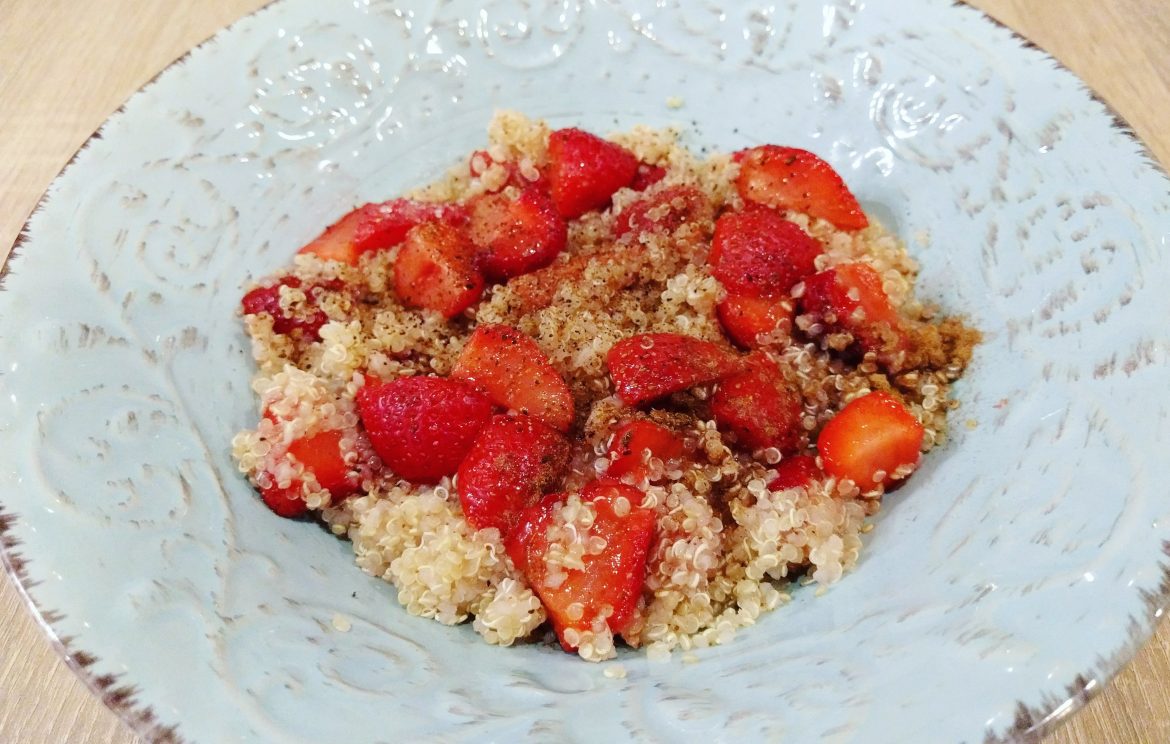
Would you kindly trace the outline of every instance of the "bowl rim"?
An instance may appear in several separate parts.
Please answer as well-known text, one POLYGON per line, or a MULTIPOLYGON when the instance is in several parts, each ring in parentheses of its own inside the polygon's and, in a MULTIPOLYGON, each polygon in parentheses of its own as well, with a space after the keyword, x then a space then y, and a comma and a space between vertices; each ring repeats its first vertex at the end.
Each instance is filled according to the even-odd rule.
MULTIPOLYGON (((149 705, 137 701, 138 687, 120 681, 125 673, 97 673, 93 668, 101 658, 77 647, 74 639, 60 634, 55 627, 66 616, 56 610, 42 607, 30 593, 39 582, 29 575, 29 561, 19 550, 21 542, 15 533, 18 516, 5 507, 0 493, 0 564, 28 611, 56 654, 90 691, 134 733, 148 741, 163 744, 182 744, 186 741, 175 723, 164 722, 149 705)), ((1155 590, 1138 590, 1148 613, 1144 624, 1130 615, 1127 641, 1117 650, 1099 658, 1095 668, 1078 674, 1064 686, 1064 695, 1046 695, 1039 704, 1017 703, 1015 718, 1010 727, 997 737, 989 731, 983 744, 1041 740, 1103 691, 1157 632, 1163 612, 1170 604, 1170 540, 1163 540, 1162 553, 1167 560, 1158 564, 1162 576, 1155 590)), ((126 105, 158 83, 164 76, 186 63, 195 52, 224 36, 240 24, 271 11, 286 0, 266 0, 262 4, 221 27, 158 70, 151 78, 130 93, 76 149, 43 191, 17 233, 7 256, 0 263, 0 293, 6 289, 5 282, 21 249, 30 236, 30 223, 45 205, 61 179, 110 123, 125 113, 126 105)), ((1170 181, 1170 164, 1163 164, 1124 116, 1117 109, 1060 60, 1020 32, 965 0, 951 2, 957 11, 973 13, 1010 34, 1021 47, 1021 52, 1056 68, 1057 74, 1068 75, 1082 92, 1099 105, 1117 133, 1131 140, 1149 168, 1170 181)))

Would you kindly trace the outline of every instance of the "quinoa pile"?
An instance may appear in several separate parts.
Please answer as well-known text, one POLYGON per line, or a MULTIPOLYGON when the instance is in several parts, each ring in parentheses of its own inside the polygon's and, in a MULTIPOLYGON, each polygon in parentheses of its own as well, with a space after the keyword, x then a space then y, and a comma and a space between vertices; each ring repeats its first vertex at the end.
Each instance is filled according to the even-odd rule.
MULTIPOLYGON (((555 490, 562 495, 547 529, 546 581, 553 585, 607 547, 594 531, 598 507, 579 496, 583 488, 610 469, 613 430, 635 412, 616 395, 606 356, 617 342, 639 334, 682 334, 732 349, 716 309, 727 293, 707 264, 717 216, 745 207, 735 182, 741 166, 729 155, 698 156, 679 145, 676 132, 640 127, 609 137, 665 176, 640 191, 624 187, 613 194, 611 205, 569 221, 567 245, 548 266, 490 285, 479 302, 453 317, 405 304, 393 289, 398 247, 364 253, 351 264, 304 252, 258 287, 269 289, 279 306, 243 315, 258 370, 251 386, 259 399, 260 424, 232 439, 238 467, 258 489, 288 489, 336 535, 351 541, 359 568, 392 584, 408 613, 452 625, 468 621, 487 643, 506 645, 545 638, 546 606, 509 555, 499 528, 474 529, 461 508, 458 483, 446 476, 434 484, 414 484, 386 468, 364 432, 355 397, 367 384, 410 376, 449 376, 475 327, 503 323, 531 338, 568 385, 574 404, 568 472, 555 490), (705 197, 675 229, 649 230, 618 241, 614 223, 636 201, 677 186, 694 187, 705 197), (300 457, 293 443, 320 432, 334 432, 347 469, 348 495, 341 499, 300 457)), ((824 474, 796 487, 772 488, 778 467, 790 455, 775 446, 749 451, 713 419, 709 402, 719 383, 710 382, 639 407, 637 414, 677 432, 686 455, 665 461, 648 452, 644 470, 621 479, 639 492, 640 502, 614 501, 618 516, 634 507, 652 510, 656 525, 633 618, 616 634, 602 611, 587 628, 567 627, 560 640, 588 661, 611 659, 619 645, 645 649, 651 657, 729 642, 763 613, 789 601, 793 584, 832 585, 856 565, 873 515, 894 475, 873 486, 824 474)), ((899 241, 878 225, 843 231, 828 221, 790 210, 784 216, 821 244, 816 271, 859 262, 874 268, 911 341, 892 360, 873 350, 858 353, 851 333, 804 313, 757 339, 758 354, 766 354, 800 398, 799 449, 815 456, 816 435, 846 404, 873 391, 888 391, 921 423, 923 454, 945 442, 948 412, 958 406, 949 391, 970 360, 978 333, 914 298, 916 264, 899 241)), ((465 202, 480 194, 515 191, 510 178, 538 180, 548 160, 549 126, 505 111, 490 123, 488 146, 439 180, 406 196, 420 202, 465 202)), ((798 305, 803 286, 796 284, 790 294, 798 305)))

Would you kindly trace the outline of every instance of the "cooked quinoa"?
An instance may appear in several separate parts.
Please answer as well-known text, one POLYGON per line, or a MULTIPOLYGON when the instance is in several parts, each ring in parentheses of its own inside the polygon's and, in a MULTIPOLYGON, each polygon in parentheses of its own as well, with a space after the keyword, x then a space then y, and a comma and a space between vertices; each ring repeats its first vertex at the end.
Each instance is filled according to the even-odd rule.
MULTIPOLYGON (((451 625, 467 622, 489 643, 506 646, 539 636, 547 611, 513 563, 496 528, 476 530, 465 518, 451 477, 432 485, 415 485, 389 472, 363 434, 354 396, 369 380, 450 374, 473 328, 484 323, 508 324, 532 338, 568 384, 575 404, 571 461, 561 492, 567 494, 548 530, 547 581, 554 582, 606 547, 593 533, 593 508, 576 495, 586 483, 606 474, 613 430, 631 411, 615 395, 605 361, 614 343, 637 334, 674 332, 728 346, 715 309, 725 292, 706 265, 716 216, 744 205, 734 183, 739 167, 729 155, 699 157, 680 146, 676 132, 639 127, 611 137, 644 163, 665 168, 666 178, 641 192, 623 187, 604 211, 589 212, 569 223, 568 245, 548 267, 488 287, 482 301, 448 321, 436 312, 404 306, 392 290, 397 248, 363 254, 354 266, 305 253, 260 286, 279 286, 279 312, 307 321, 323 312, 317 336, 277 332, 272 312, 244 315, 258 371, 252 385, 259 401, 260 424, 232 439, 238 468, 259 488, 291 488, 336 536, 350 540, 360 569, 393 585, 407 612, 451 625), (646 231, 637 237, 641 249, 632 251, 614 239, 614 220, 644 195, 683 185, 700 189, 711 205, 672 232, 646 231), (338 431, 354 494, 338 502, 288 449, 294 441, 324 431, 338 431)), ((587 630, 566 630, 581 657, 595 662, 613 657, 620 645, 646 649, 651 658, 732 641, 737 631, 789 600, 795 584, 832 585, 857 564, 870 519, 881 507, 881 486, 866 491, 848 479, 822 478, 804 486, 773 491, 768 486, 784 456, 774 447, 747 453, 718 428, 708 406, 715 384, 674 395, 648 415, 680 431, 686 454, 682 465, 651 458, 645 477, 624 479, 641 493, 641 504, 616 504, 615 513, 638 507, 654 510, 657 525, 635 618, 616 638, 602 613, 587 630)), ((803 315, 760 340, 802 402, 801 422, 807 442, 849 402, 872 391, 893 391, 924 427, 923 453, 945 442, 948 412, 957 406, 949 389, 968 363, 979 334, 914 298, 917 266, 900 241, 877 224, 852 232, 797 212, 785 215, 824 246, 816 270, 859 261, 875 269, 891 302, 912 323, 915 344, 893 373, 872 351, 855 360, 841 354, 854 340, 803 315)), ((470 173, 465 161, 440 180, 408 195, 423 202, 464 201, 481 193, 515 190, 502 163, 516 163, 520 176, 535 182, 547 160, 548 125, 505 111, 490 123, 488 144, 470 173)))

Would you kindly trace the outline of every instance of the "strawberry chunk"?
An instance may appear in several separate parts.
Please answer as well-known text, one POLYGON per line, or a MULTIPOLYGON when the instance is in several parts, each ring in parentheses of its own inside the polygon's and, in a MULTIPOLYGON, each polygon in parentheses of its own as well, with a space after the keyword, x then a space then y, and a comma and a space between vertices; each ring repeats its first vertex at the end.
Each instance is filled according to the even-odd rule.
POLYGON ((340 499, 354 492, 356 485, 351 478, 351 468, 345 461, 341 443, 345 433, 341 430, 329 430, 295 440, 290 444, 288 451, 307 471, 312 473, 321 488, 330 492, 334 498, 340 499))
POLYGON ((821 245, 798 226, 770 210, 755 208, 741 212, 725 213, 716 223, 709 260, 713 275, 731 292, 756 296, 777 296, 788 293, 794 285, 816 272, 815 260, 822 252, 821 245))
POLYGON ((469 159, 469 173, 472 178, 482 178, 493 166, 498 165, 506 171, 506 177, 498 184, 489 189, 487 193, 497 193, 509 185, 523 190, 537 185, 547 192, 547 185, 543 183, 543 176, 532 166, 527 176, 518 163, 511 161, 496 161, 487 151, 479 150, 472 153, 469 159))
POLYGON ((470 156, 468 162, 468 171, 471 178, 481 178, 496 162, 486 150, 475 150, 470 156))
POLYGON ((628 474, 636 481, 649 476, 649 460, 656 458, 665 463, 682 457, 684 450, 683 440, 672 430, 648 420, 640 419, 625 423, 614 432, 607 454, 611 461, 606 472, 607 477, 620 478, 628 474))
POLYGON ((568 440, 559 432, 530 416, 496 415, 483 429, 458 469, 457 487, 463 511, 470 524, 477 529, 496 528, 506 537, 519 520, 521 512, 538 501, 542 494, 560 482, 568 466, 570 453, 568 440))
POLYGON ((629 186, 630 188, 637 191, 642 191, 659 182, 664 179, 667 174, 667 170, 663 167, 646 163, 640 163, 633 179, 629 186))
POLYGON ((636 335, 617 342, 608 352, 607 364, 619 398, 627 405, 633 406, 699 385, 712 382, 742 370, 744 364, 737 355, 713 343, 680 334, 657 333, 636 335))
POLYGON ((273 512, 282 517, 289 518, 295 518, 304 515, 308 510, 308 505, 302 497, 302 485, 300 481, 293 481, 288 488, 280 488, 275 485, 260 490, 261 497, 266 506, 273 512))
POLYGON ((625 148, 579 129, 570 128, 553 131, 549 137, 547 178, 552 199, 560 215, 566 219, 573 219, 589 211, 604 208, 617 190, 630 184, 637 173, 639 165, 637 158, 625 148))
POLYGON ((909 342, 898 313, 883 288, 881 276, 869 265, 861 263, 850 263, 836 266, 806 279, 803 293, 799 301, 803 313, 810 315, 829 330, 845 331, 851 334, 862 351, 885 352, 889 364, 894 353, 908 348, 909 342))
POLYGON ((354 245, 354 239, 358 226, 364 218, 365 207, 360 207, 349 212, 327 228, 315 239, 301 248, 297 253, 304 254, 313 254, 324 260, 331 260, 352 265, 357 263, 358 253, 354 245))
POLYGON ((532 416, 559 431, 567 431, 572 424, 574 413, 574 401, 569 387, 534 341, 512 327, 500 324, 486 324, 478 326, 468 340, 451 373, 452 378, 464 381, 487 394, 497 405, 532 416))
POLYGON ((794 302, 787 298, 754 297, 746 294, 730 294, 717 305, 717 315, 725 332, 741 347, 749 349, 759 348, 760 344, 759 337, 780 330, 790 334, 792 328, 794 313, 794 302))
POLYGON ((814 456, 804 454, 800 454, 784 458, 776 468, 775 477, 767 484, 770 490, 777 491, 801 487, 806 487, 823 476, 814 456))
POLYGON ((514 200, 501 193, 483 195, 471 200, 469 232, 472 241, 480 249, 479 264, 489 278, 500 280, 530 272, 551 262, 565 248, 568 233, 566 223, 561 218, 549 197, 538 188, 527 188, 514 200))
POLYGON ((743 200, 779 209, 786 209, 805 213, 812 217, 825 219, 841 230, 859 230, 868 226, 868 220, 855 197, 850 191, 839 174, 826 162, 813 153, 796 148, 765 145, 738 152, 735 157, 741 166, 736 185, 743 200))
MULTIPOLYGON (((341 444, 344 432, 340 430, 329 430, 295 440, 288 446, 288 453, 300 463, 306 472, 314 476, 320 488, 329 491, 334 499, 342 499, 354 492, 357 486, 351 474, 351 468, 345 462, 341 444)), ((300 516, 306 512, 308 507, 302 496, 303 480, 297 477, 284 489, 273 483, 269 487, 260 489, 262 499, 271 510, 281 516, 291 518, 300 516)))
POLYGON ((302 289, 302 282, 295 276, 284 276, 274 285, 256 287, 245 294, 241 301, 243 312, 247 315, 266 313, 273 319, 273 331, 279 334, 288 335, 297 330, 301 331, 315 340, 319 338, 319 330, 330 318, 316 305, 317 293, 323 289, 333 289, 337 287, 323 287, 319 285, 312 285, 305 290, 307 305, 298 311, 291 308, 287 310, 282 308, 280 302, 280 287, 285 286, 296 289, 302 289))
POLYGON ((571 256, 567 261, 559 261, 540 269, 513 278, 507 282, 507 287, 511 290, 514 301, 511 308, 520 314, 528 314, 547 307, 551 305, 560 287, 564 284, 578 281, 589 264, 591 256, 571 256))
POLYGON ((359 415, 376 453, 399 476, 415 483, 435 483, 445 476, 454 474, 493 412, 491 401, 465 384, 449 379, 434 377, 407 377, 361 387, 356 397, 359 415))
POLYGON ((890 393, 879 390, 854 399, 826 424, 818 437, 817 446, 825 472, 834 477, 851 479, 863 492, 889 484, 896 478, 905 478, 917 465, 924 436, 923 426, 911 412, 890 393))
POLYGON ((637 235, 653 232, 669 235, 683 225, 701 220, 711 220, 714 211, 709 199, 698 189, 688 186, 673 186, 631 203, 615 218, 614 233, 619 238, 631 233, 637 235))
POLYGON ((711 410, 720 429, 734 434, 742 447, 752 450, 774 447, 786 454, 803 449, 805 431, 801 422, 803 408, 801 395, 789 385, 774 362, 761 354, 751 356, 751 365, 747 371, 724 379, 712 398, 711 410))
POLYGON ((640 506, 644 494, 636 488, 607 480, 589 483, 580 495, 581 501, 592 505, 595 516, 588 535, 605 541, 600 553, 587 552, 582 558, 583 569, 557 568, 555 577, 546 559, 554 542, 550 537, 557 515, 565 500, 562 494, 551 494, 523 513, 520 523, 506 543, 507 550, 517 568, 521 570, 545 607, 565 651, 574 651, 581 633, 592 629, 595 621, 604 618, 614 635, 627 629, 635 617, 638 601, 646 575, 649 550, 654 536, 656 519, 653 511, 640 506))
POLYGON ((464 208, 456 204, 426 203, 400 198, 381 203, 366 204, 351 211, 325 230, 322 234, 301 249, 298 253, 312 253, 323 259, 356 265, 360 256, 367 252, 390 248, 402 242, 411 229, 425 222, 438 221, 457 227, 465 223, 467 218, 464 208))
POLYGON ((388 249, 403 242, 411 229, 426 222, 437 221, 457 228, 467 222, 466 210, 459 204, 417 202, 403 197, 378 204, 368 204, 360 209, 361 215, 353 236, 354 250, 357 255, 372 251, 388 249))
POLYGON ((433 310, 448 318, 456 316, 478 301, 484 289, 484 278, 475 265, 475 248, 461 230, 440 222, 426 222, 410 230, 399 251, 394 267, 393 279, 396 293, 405 304, 433 310))

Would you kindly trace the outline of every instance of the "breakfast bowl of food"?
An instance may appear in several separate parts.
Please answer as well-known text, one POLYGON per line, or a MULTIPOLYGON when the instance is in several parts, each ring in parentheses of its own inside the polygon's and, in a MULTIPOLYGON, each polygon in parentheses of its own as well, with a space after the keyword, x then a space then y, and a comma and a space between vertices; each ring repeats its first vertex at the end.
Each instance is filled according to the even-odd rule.
POLYGON ((1166 297, 1154 290, 1170 228, 1167 182, 1138 141, 1070 74, 973 9, 925 1, 910 23, 894 4, 798 3, 732 10, 667 3, 356 3, 339 9, 281 0, 221 32, 128 101, 53 184, 0 276, 0 497, 5 565, 69 663, 136 729, 152 740, 662 739, 1004 741, 1032 737, 1097 690, 1150 634, 1165 600, 1164 465, 1151 446, 1165 429, 1166 297))

